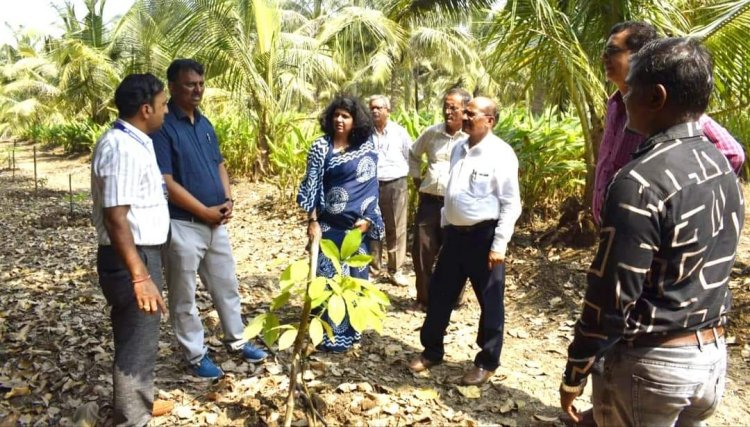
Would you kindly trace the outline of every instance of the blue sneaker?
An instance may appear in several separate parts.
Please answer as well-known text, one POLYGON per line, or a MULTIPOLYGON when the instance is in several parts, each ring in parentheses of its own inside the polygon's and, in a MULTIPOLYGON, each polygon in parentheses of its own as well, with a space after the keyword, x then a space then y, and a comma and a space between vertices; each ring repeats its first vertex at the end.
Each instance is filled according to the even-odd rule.
POLYGON ((267 358, 268 354, 264 351, 248 342, 242 347, 241 352, 242 356, 245 361, 252 363, 256 363, 261 361, 267 358))
POLYGON ((202 378, 209 379, 216 379, 222 377, 224 374, 222 370, 214 364, 207 353, 201 360, 198 364, 192 365, 190 367, 194 375, 202 378))

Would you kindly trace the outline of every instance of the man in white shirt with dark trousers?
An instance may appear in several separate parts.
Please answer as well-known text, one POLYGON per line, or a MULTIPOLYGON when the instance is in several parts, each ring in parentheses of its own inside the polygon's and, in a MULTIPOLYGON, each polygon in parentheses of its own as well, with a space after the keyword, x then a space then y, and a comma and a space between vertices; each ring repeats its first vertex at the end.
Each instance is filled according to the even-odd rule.
POLYGON ((499 365, 504 329, 504 262, 506 249, 512 235, 515 223, 521 212, 518 179, 518 160, 511 147, 491 132, 497 121, 497 107, 493 101, 484 97, 478 97, 469 102, 464 112, 463 130, 469 138, 458 143, 452 152, 450 173, 441 220, 445 232, 444 241, 429 288, 441 291, 429 293, 426 318, 419 337, 425 350, 408 364, 412 372, 420 372, 442 362, 444 355, 443 337, 450 320, 450 316, 466 278, 470 280, 481 310, 476 343, 482 348, 474 360, 474 366, 466 372, 461 381, 464 385, 479 385, 487 382, 499 365))
POLYGON ((112 426, 144 426, 152 417, 170 411, 173 402, 154 401, 154 370, 158 350, 160 317, 167 309, 161 295, 163 282, 162 278, 161 247, 166 242, 169 230, 169 216, 163 181, 156 160, 152 141, 147 134, 160 128, 168 110, 164 84, 152 74, 131 74, 124 78, 115 91, 114 98, 119 117, 112 127, 104 133, 95 146, 91 168, 92 219, 96 230, 98 245, 96 263, 100 286, 109 306, 114 346, 113 371, 113 403, 112 426))

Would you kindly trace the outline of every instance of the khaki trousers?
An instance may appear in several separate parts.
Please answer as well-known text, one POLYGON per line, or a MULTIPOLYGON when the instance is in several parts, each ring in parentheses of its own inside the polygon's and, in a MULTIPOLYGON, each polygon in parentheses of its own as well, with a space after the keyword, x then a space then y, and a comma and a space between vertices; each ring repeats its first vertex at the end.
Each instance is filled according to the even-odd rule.
MULTIPOLYGON (((387 267, 390 275, 400 271, 406 257, 407 231, 407 212, 408 190, 406 177, 388 181, 379 181, 379 205, 385 226, 385 239, 387 255, 387 267)), ((371 264, 371 273, 376 276, 381 274, 382 242, 374 241, 371 245, 373 260, 371 264)))

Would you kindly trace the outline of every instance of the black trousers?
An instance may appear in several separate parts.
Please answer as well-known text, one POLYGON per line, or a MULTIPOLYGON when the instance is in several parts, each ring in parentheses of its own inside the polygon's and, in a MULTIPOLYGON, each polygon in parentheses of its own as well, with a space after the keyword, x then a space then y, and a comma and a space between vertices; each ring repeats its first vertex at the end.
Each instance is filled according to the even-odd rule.
MULTIPOLYGON (((114 405, 113 424, 117 426, 134 426, 146 425, 151 418, 154 395, 154 369, 158 350, 159 328, 161 313, 148 314, 138 308, 129 271, 112 246, 99 246, 97 254, 97 268, 100 286, 107 301, 111 308, 110 312, 115 350, 113 369, 113 401, 114 405)), ((152 280, 161 293, 163 284, 162 275, 161 246, 138 246, 137 250, 148 270, 152 280)))
POLYGON ((449 323, 452 310, 468 277, 479 303, 481 311, 476 342, 481 349, 473 361, 476 366, 489 370, 496 370, 499 364, 504 332, 504 287, 505 273, 504 264, 497 265, 491 271, 488 267, 488 256, 493 241, 496 222, 489 221, 468 230, 451 226, 445 227, 444 240, 430 284, 426 318, 420 333, 421 344, 425 347, 422 356, 431 361, 441 361, 444 356, 444 348, 443 337, 449 323))

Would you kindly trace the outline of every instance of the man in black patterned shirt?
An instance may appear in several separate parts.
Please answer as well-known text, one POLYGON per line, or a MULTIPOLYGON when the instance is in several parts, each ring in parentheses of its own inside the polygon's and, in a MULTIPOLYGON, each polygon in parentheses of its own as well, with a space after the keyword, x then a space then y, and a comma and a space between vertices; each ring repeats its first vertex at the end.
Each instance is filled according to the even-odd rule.
POLYGON ((594 362, 604 356, 602 374, 592 375, 594 416, 597 425, 702 425, 713 413, 722 395, 726 371, 726 352, 723 327, 731 299, 728 283, 744 218, 744 203, 736 176, 725 157, 705 138, 697 121, 707 107, 713 84, 711 57, 695 39, 670 38, 653 41, 631 58, 625 98, 629 128, 647 137, 634 154, 634 159, 619 171, 609 186, 604 206, 599 249, 588 274, 588 287, 573 341, 568 350, 568 361, 560 388, 561 408, 576 421, 578 414, 571 404, 582 392, 594 362))

